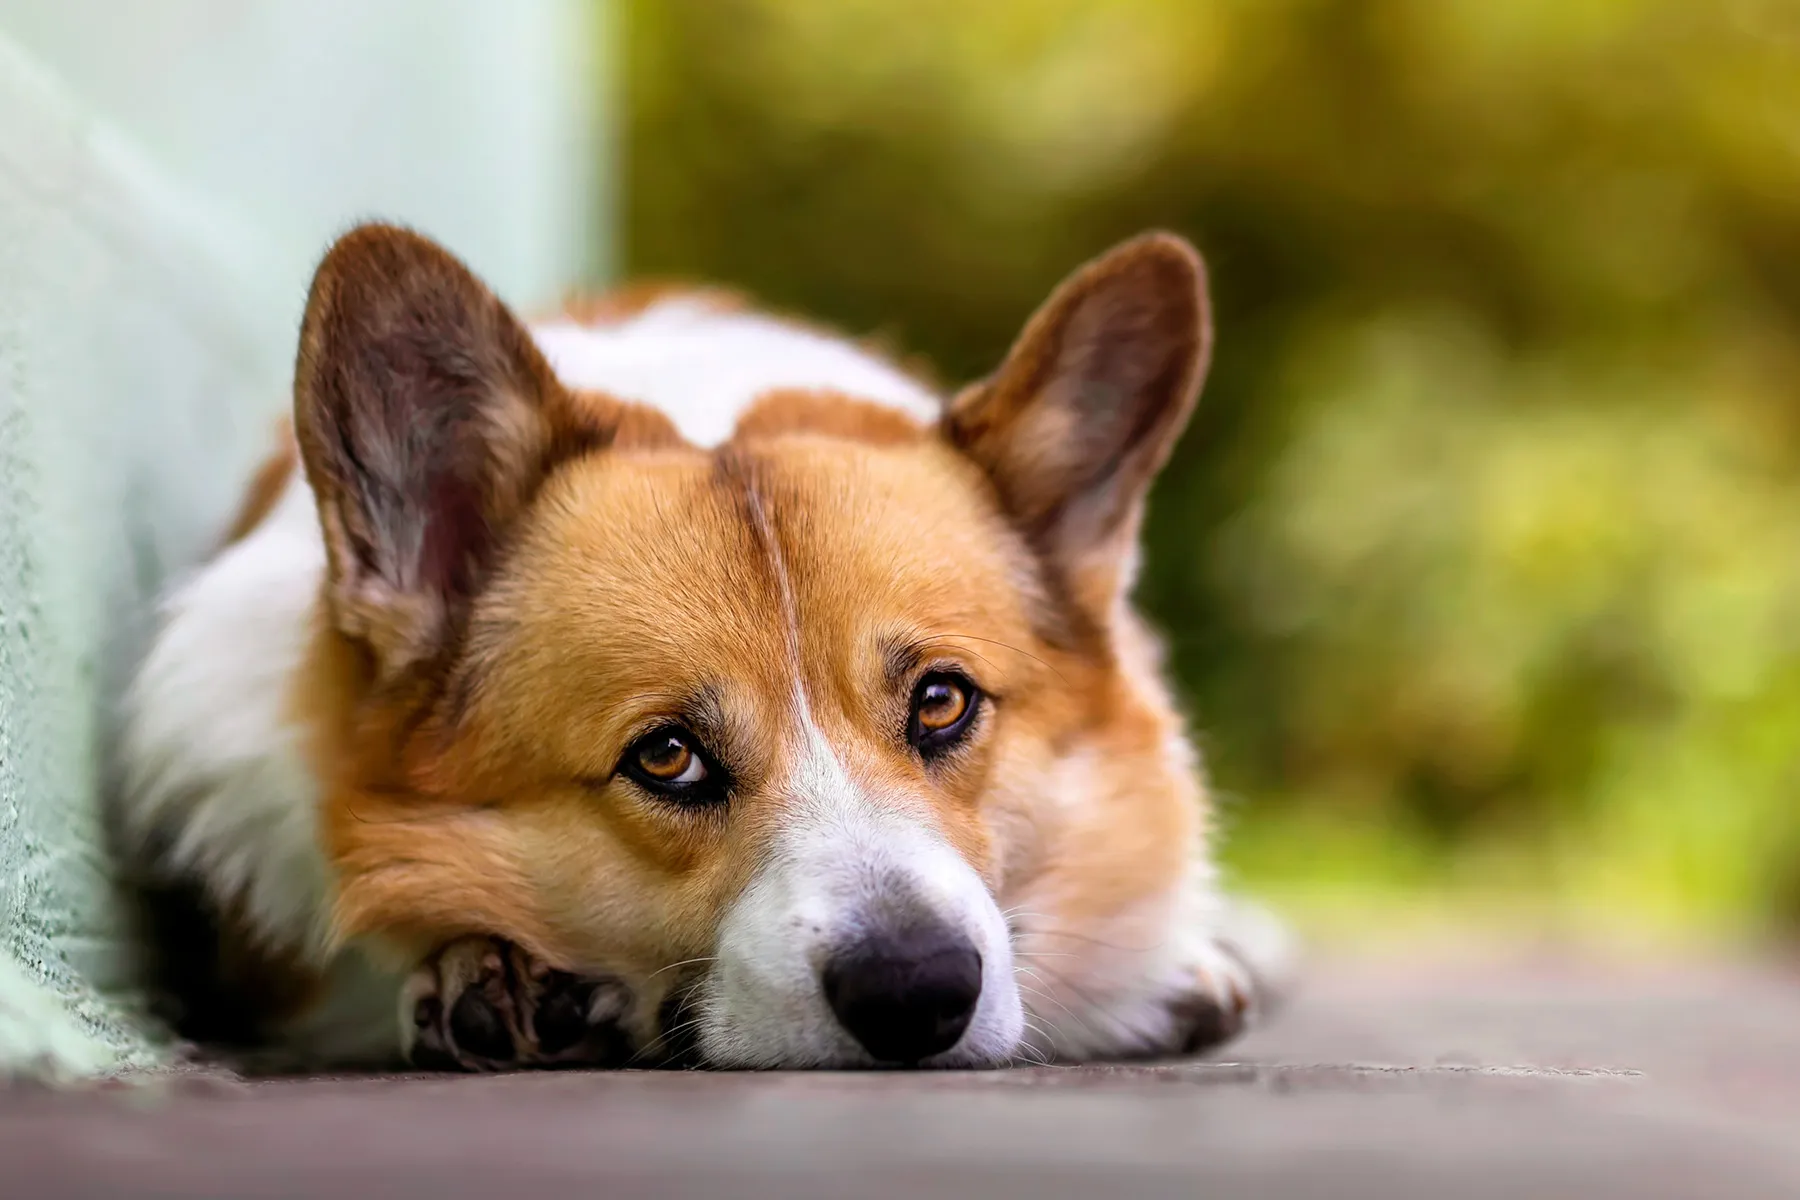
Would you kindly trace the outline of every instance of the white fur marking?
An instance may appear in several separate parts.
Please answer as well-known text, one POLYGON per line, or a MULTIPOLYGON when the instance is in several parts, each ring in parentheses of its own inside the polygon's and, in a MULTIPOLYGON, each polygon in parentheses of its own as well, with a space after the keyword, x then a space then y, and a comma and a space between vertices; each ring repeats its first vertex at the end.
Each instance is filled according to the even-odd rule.
POLYGON ((323 1000, 282 1032, 281 1044, 259 1056, 282 1068, 392 1064, 403 1045, 391 1017, 400 980, 353 946, 332 951, 328 928, 332 888, 318 833, 318 785, 300 755, 288 699, 306 647, 325 568, 325 554, 312 491, 296 468, 269 516, 165 599, 160 631, 124 700, 122 824, 136 847, 160 847, 155 870, 199 881, 213 901, 241 913, 251 936, 275 954, 292 954, 324 976, 323 1000))
POLYGON ((798 615, 785 563, 754 489, 749 494, 752 521, 771 558, 787 623, 795 712, 803 746, 785 786, 792 810, 764 865, 727 913, 719 940, 717 960, 701 1000, 700 1044, 710 1062, 744 1067, 869 1065, 872 1057, 838 1024, 823 994, 819 975, 829 953, 854 939, 883 909, 921 909, 967 937, 982 957, 982 990, 973 1019, 956 1045, 926 1061, 929 1066, 995 1065, 1012 1057, 1023 1031, 1023 1009, 1014 976, 1009 931, 984 883, 966 861, 903 798, 872 796, 853 780, 814 717, 802 677, 798 615))
MULTIPOLYGON (((1239 997, 1249 1000, 1249 1018, 1290 988, 1295 953, 1283 927, 1260 910, 1221 894, 1211 859, 1197 841, 1186 872, 1174 889, 1146 894, 1140 901, 1112 915, 1088 917, 1077 929, 1066 925, 1053 873, 1035 882, 1046 890, 1017 896, 1016 970, 1021 974, 1031 1020, 1030 1050, 1048 1060, 1083 1061, 1179 1051, 1190 1031, 1180 1016, 1194 998, 1207 998, 1229 1010, 1239 997)), ((1076 812, 1103 791, 1104 764, 1093 751, 1081 750, 1066 757, 1039 798, 1047 812, 1076 812)), ((1191 745, 1177 735, 1164 748, 1184 770, 1193 770, 1191 745)))
POLYGON ((287 701, 294 673, 300 663, 326 559, 310 490, 297 470, 268 518, 164 601, 163 626, 126 697, 123 741, 125 825, 138 845, 169 839, 159 866, 203 880, 214 900, 236 907, 271 948, 300 952, 316 962, 323 949, 328 874, 317 844, 316 785, 299 757, 287 701))
POLYGON ((683 436, 700 447, 715 447, 730 438, 741 414, 763 393, 783 388, 830 389, 896 409, 924 423, 938 419, 940 400, 906 374, 846 341, 755 314, 717 312, 691 300, 673 299, 658 302, 633 318, 614 325, 590 326, 566 320, 534 325, 532 335, 565 385, 598 391, 653 406, 671 418, 683 436))

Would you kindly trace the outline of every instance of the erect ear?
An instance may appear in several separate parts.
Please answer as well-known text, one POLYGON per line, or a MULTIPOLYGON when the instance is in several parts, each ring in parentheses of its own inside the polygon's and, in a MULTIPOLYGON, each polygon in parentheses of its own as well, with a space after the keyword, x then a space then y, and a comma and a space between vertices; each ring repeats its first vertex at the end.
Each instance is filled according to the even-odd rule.
POLYGON ((1008 515, 1040 554, 1070 598, 1103 627, 1131 579, 1144 496, 1186 423, 1209 362, 1211 327, 1203 264, 1189 243, 1169 233, 1150 233, 1124 243, 1073 273, 1031 318, 997 373, 956 397, 942 421, 945 436, 987 472, 1008 515))
POLYGON ((519 320, 454 257, 424 237, 390 226, 365 225, 344 236, 329 251, 315 275, 304 316, 295 379, 295 426, 308 477, 316 494, 328 560, 327 604, 338 630, 368 646, 384 681, 435 657, 491 567, 507 530, 555 460, 605 442, 606 431, 573 404, 519 320))

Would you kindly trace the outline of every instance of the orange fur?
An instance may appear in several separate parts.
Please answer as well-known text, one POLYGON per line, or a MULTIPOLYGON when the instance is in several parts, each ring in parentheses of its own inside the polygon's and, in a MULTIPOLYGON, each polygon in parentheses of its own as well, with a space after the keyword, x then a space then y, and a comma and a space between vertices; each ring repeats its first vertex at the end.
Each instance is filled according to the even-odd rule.
MULTIPOLYGON (((324 263, 308 306, 296 385, 298 442, 318 504, 330 564, 310 650, 289 699, 319 788, 323 843, 335 880, 334 935, 383 947, 399 966, 462 934, 498 934, 567 971, 615 973, 650 991, 646 1012, 677 982, 668 965, 712 953, 723 917, 800 803, 786 781, 803 748, 791 708, 797 692, 852 781, 940 835, 982 878, 998 905, 1029 911, 1020 944, 1061 954, 1057 937, 1098 937, 1183 882, 1202 834, 1206 798, 1144 633, 1123 602, 1144 492, 1187 418, 1211 345, 1198 259, 1174 238, 1145 238, 1081 271, 1038 313, 997 375, 957 396, 937 429, 832 390, 775 389, 747 408, 731 441, 711 451, 687 444, 659 412, 560 385, 517 321, 456 262, 421 239, 380 229, 350 234, 324 263), (674 713, 698 726, 731 763, 734 784, 726 811, 684 812, 626 783, 614 768, 634 739, 674 713), (943 763, 926 762, 901 739, 911 688, 925 671, 955 668, 977 684, 990 706, 966 744, 943 763), (422 431, 382 405, 449 376, 455 414, 422 431), (445 500, 447 514, 371 508, 371 495, 445 500), (372 488, 357 472, 390 471, 372 488)), ((621 322, 670 293, 652 286, 570 303, 565 313, 583 323, 621 322)), ((292 441, 259 473, 232 533, 239 537, 268 511, 295 457, 292 441)))
POLYGON ((770 439, 786 433, 808 432, 874 444, 918 443, 929 434, 907 416, 892 409, 828 390, 790 388, 765 392, 739 417, 734 439, 742 444, 770 439))
MULTIPOLYGON (((477 608, 466 653, 483 671, 478 697, 459 714, 441 697, 421 720, 412 695, 370 703, 371 675, 340 637, 325 630, 307 682, 314 765, 330 780, 327 833, 342 883, 337 917, 344 936, 377 932, 423 947, 466 933, 498 931, 562 966, 639 972, 706 951, 720 912, 783 817, 784 797, 769 790, 787 733, 776 719, 793 684, 768 613, 779 606, 760 550, 737 513, 741 498, 701 451, 659 449, 574 463, 548 485, 504 575, 477 608), (751 760, 731 823, 696 821, 586 780, 605 776, 635 727, 632 718, 709 679, 730 680, 726 709, 751 760)), ((983 502, 983 482, 967 464, 933 440, 850 439, 843 423, 758 434, 728 451, 749 463, 794 573, 808 649, 802 671, 854 773, 910 794, 997 890, 1051 893, 1072 923, 1106 915, 1178 875, 1199 814, 1195 785, 1166 771, 1162 749, 1179 724, 1170 709, 1137 691, 1110 658, 1056 647, 1033 632, 1030 552, 983 502), (884 733, 903 719, 897 696, 880 688, 879 650, 888 638, 932 644, 936 660, 963 666, 1005 713, 991 737, 947 779, 932 780, 884 733), (1075 740, 1094 746, 1103 796, 1084 816, 1050 818, 1034 804, 1034 770, 1075 740), (983 807, 994 775, 1013 782, 1001 811, 983 807)))
POLYGON ((298 446, 294 438, 291 420, 284 418, 279 424, 276 447, 258 468, 250 483, 224 538, 225 546, 237 542, 258 526, 274 508, 299 462, 298 446))

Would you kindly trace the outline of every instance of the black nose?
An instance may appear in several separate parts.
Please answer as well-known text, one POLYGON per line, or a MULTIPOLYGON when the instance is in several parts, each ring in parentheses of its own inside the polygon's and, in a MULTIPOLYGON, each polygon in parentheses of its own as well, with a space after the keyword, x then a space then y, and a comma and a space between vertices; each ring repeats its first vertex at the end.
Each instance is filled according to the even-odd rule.
POLYGON ((823 991, 840 1024, 880 1063, 911 1064, 950 1048, 958 1041, 973 1016, 981 990, 981 956, 967 939, 943 927, 933 926, 869 937, 833 955, 822 972, 823 991))

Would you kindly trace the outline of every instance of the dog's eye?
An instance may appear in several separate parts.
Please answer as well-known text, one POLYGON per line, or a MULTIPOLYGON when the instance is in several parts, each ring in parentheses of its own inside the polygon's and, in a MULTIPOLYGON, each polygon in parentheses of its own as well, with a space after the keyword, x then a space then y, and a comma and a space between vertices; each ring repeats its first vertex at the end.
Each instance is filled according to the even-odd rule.
POLYGON ((674 733, 664 733, 640 743, 635 756, 636 764, 642 772, 660 783, 681 784, 695 783, 706 777, 705 767, 699 756, 681 735, 674 733))
POLYGON ((628 748, 620 766, 622 772, 650 791, 680 799, 686 803, 706 803, 723 798, 722 778, 695 737, 686 730, 668 725, 642 737, 628 748))
POLYGON ((915 708, 915 714, 922 731, 938 732, 955 725, 967 711, 970 699, 966 689, 950 678, 940 678, 928 681, 920 690, 915 708))
POLYGON ((967 678, 952 672, 933 672, 923 677, 914 690, 908 727, 908 740, 923 754, 928 756, 947 749, 965 736, 972 724, 980 698, 979 690, 967 678))

